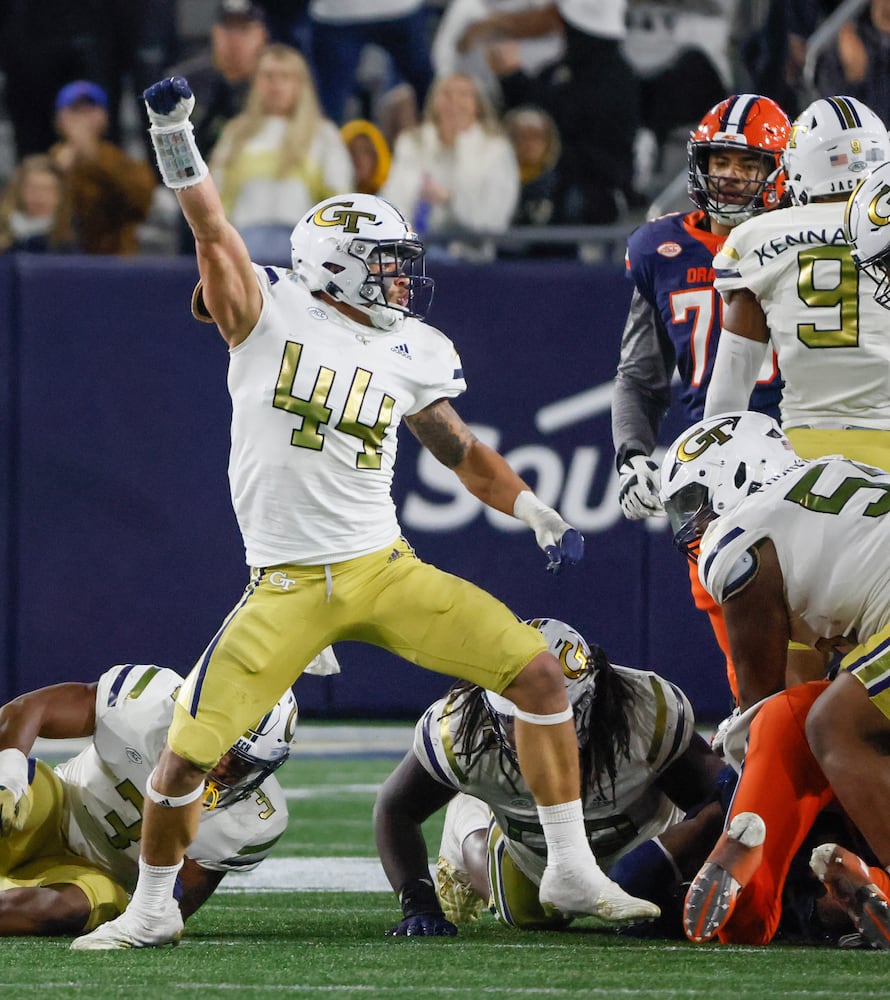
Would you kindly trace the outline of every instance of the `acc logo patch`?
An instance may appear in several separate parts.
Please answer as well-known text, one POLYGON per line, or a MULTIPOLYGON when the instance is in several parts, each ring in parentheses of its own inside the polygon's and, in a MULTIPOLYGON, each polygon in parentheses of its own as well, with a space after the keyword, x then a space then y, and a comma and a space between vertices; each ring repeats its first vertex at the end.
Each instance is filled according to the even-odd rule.
POLYGON ((668 241, 659 245, 656 251, 658 254, 668 258, 675 258, 682 252, 682 248, 680 244, 672 241, 668 241))
POLYGON ((308 310, 308 312, 311 317, 317 320, 328 320, 328 314, 321 308, 312 306, 308 310))

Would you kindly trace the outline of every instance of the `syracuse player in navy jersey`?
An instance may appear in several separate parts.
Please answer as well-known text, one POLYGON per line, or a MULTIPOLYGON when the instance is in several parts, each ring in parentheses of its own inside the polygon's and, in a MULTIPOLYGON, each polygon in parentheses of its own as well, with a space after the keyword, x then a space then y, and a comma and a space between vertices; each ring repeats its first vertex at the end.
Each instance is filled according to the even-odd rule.
MULTIPOLYGON (((655 449, 659 428, 671 402, 671 381, 676 368, 682 387, 680 398, 686 425, 701 419, 721 328, 721 301, 713 286, 713 258, 733 228, 754 215, 778 206, 781 195, 781 154, 790 133, 789 118, 775 102, 759 95, 733 95, 709 110, 688 141, 688 191, 698 210, 667 215, 642 224, 629 238, 626 259, 628 277, 634 282, 634 293, 623 333, 612 407, 612 430, 620 481, 620 504, 625 517, 633 521, 664 514, 659 497, 659 469, 651 455, 655 449)), ((751 407, 778 418, 782 384, 773 354, 766 358, 751 399, 751 407)), ((695 565, 690 562, 690 575, 696 606, 708 612, 718 643, 726 656, 728 681, 737 701, 735 675, 720 611, 698 582, 695 565)))

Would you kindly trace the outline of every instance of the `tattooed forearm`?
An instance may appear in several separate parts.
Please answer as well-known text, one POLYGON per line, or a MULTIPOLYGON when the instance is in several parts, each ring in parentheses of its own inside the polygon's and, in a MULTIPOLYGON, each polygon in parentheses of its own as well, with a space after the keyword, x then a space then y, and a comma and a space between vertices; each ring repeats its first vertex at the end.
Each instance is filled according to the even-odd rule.
POLYGON ((405 422, 418 440, 441 462, 449 468, 454 468, 461 463, 476 439, 448 401, 440 401, 430 405, 418 413, 405 418, 405 422))

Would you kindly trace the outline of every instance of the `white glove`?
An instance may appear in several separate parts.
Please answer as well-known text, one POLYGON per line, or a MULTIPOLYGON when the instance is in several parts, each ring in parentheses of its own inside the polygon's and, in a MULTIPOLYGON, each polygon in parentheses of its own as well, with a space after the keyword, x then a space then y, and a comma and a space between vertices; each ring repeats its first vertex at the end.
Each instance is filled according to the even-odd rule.
POLYGON ((641 455, 634 455, 626 460, 619 469, 619 503, 625 517, 629 520, 639 520, 654 516, 663 517, 665 513, 659 496, 660 488, 660 471, 658 466, 651 458, 641 455))
POLYGON ((14 831, 21 830, 24 826, 31 808, 31 799, 28 793, 29 784, 28 777, 28 759, 21 751, 15 748, 0 750, 0 836, 7 836, 14 831))
POLYGON ((548 557, 547 571, 558 574, 565 565, 574 565, 583 558, 584 548, 584 539, 580 532, 573 528, 553 509, 542 502, 535 494, 528 490, 523 490, 518 495, 514 503, 513 515, 532 528, 539 546, 548 557))

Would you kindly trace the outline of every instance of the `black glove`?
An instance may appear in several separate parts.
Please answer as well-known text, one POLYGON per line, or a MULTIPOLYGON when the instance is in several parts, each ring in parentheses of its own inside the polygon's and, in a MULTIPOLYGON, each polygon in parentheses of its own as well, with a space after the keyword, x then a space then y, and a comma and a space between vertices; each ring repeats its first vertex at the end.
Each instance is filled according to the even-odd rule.
POLYGON ((400 900, 403 913, 403 918, 401 922, 387 931, 385 936, 405 936, 420 937, 443 936, 454 937, 458 932, 457 927, 446 918, 437 897, 431 879, 418 879, 405 884, 400 893, 400 900))

